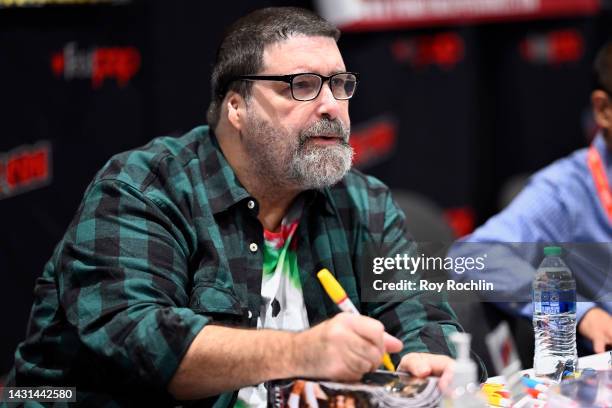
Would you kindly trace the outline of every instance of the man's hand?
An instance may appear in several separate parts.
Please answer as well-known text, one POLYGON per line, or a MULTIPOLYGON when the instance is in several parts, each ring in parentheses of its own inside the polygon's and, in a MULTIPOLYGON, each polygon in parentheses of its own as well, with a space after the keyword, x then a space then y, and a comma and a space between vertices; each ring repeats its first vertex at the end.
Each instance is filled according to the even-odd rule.
POLYGON ((403 357, 398 367, 398 371, 403 371, 408 372, 417 377, 440 376, 439 385, 442 390, 446 389, 452 379, 452 375, 454 364, 454 360, 448 356, 425 353, 409 353, 403 357))
POLYGON ((348 381, 360 379, 364 373, 374 370, 380 366, 382 358, 384 352, 399 352, 402 348, 402 341, 384 332, 384 325, 377 320, 364 316, 346 313, 340 313, 333 318, 296 335, 293 348, 293 359, 298 376, 348 381))
POLYGON ((585 313, 578 326, 578 332, 589 339, 593 342, 593 348, 595 353, 601 353, 605 351, 607 345, 612 345, 612 316, 606 311, 598 307, 594 307, 585 313))
POLYGON ((277 330, 249 330, 207 325, 195 337, 168 386, 168 391, 178 400, 199 399, 274 379, 304 377, 340 380, 359 380, 364 373, 377 368, 380 364, 384 352, 399 352, 402 348, 402 341, 384 332, 384 326, 376 320, 360 315, 342 313, 306 331, 297 333, 277 330))

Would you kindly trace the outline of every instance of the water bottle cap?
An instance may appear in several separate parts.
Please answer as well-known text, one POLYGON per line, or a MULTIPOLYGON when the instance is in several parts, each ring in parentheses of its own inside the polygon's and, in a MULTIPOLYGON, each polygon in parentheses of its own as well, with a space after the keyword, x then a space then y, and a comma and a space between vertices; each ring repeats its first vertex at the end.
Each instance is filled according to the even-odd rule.
POLYGON ((562 253, 562 248, 558 246, 548 246, 544 248, 544 255, 547 256, 560 256, 562 253))

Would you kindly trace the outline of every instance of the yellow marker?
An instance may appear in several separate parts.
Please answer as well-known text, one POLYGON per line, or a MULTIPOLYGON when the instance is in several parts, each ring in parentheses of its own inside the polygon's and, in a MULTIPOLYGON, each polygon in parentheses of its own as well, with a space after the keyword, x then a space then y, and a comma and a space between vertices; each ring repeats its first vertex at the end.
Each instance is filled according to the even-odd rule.
MULTIPOLYGON (((325 290, 332 300, 342 311, 355 314, 359 314, 359 312, 348 297, 345 291, 340 284, 334 277, 328 269, 324 268, 317 273, 317 276, 325 290)), ((395 372, 395 368, 389 355, 386 351, 383 356, 382 363, 387 370, 395 372)))
POLYGON ((486 393, 493 393, 497 391, 500 391, 504 389, 504 384, 494 383, 483 383, 481 387, 482 391, 486 393))
POLYGON ((491 405, 498 407, 511 407, 512 405, 512 400, 503 397, 500 395, 494 394, 492 395, 488 395, 487 398, 487 402, 491 405))

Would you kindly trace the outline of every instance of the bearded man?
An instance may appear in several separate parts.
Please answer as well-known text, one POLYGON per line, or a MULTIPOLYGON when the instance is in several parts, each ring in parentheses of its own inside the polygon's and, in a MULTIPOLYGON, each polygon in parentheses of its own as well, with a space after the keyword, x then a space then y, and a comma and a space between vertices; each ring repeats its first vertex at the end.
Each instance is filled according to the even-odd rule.
POLYGON ((349 102, 357 87, 358 74, 347 71, 336 43, 340 33, 333 25, 309 11, 296 8, 266 8, 252 13, 233 23, 222 40, 212 74, 212 100, 208 113, 208 126, 199 127, 178 138, 158 138, 143 147, 113 157, 89 185, 79 210, 36 285, 36 296, 26 340, 18 347, 9 385, 71 385, 77 388, 78 402, 105 405, 175 405, 190 400, 217 407, 266 405, 265 381, 296 377, 355 380, 379 366, 384 352, 392 353, 400 368, 419 376, 448 374, 454 351, 447 339, 459 327, 447 303, 427 300, 416 290, 402 302, 366 302, 361 299, 360 279, 367 267, 361 260, 365 246, 385 247, 389 256, 414 252, 416 245, 407 238, 403 213, 396 207, 385 184, 351 169, 349 102), (336 276, 362 315, 339 313, 316 279, 316 272, 325 267, 336 276))

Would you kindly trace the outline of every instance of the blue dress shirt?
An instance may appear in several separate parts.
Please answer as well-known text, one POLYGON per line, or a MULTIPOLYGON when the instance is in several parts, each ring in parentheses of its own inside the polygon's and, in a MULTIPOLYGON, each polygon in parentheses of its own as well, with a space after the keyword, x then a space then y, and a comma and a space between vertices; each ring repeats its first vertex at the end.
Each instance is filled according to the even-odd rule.
MULTIPOLYGON (((577 284, 577 322, 593 307, 598 306, 612 313, 612 225, 605 210, 600 201, 587 161, 588 149, 584 148, 556 161, 532 176, 526 186, 507 208, 489 220, 474 232, 455 243, 449 252, 449 256, 481 256, 486 253, 485 267, 481 270, 473 269, 461 274, 454 274, 453 278, 462 281, 483 279, 494 284, 495 290, 482 294, 486 301, 496 302, 500 307, 516 315, 532 317, 531 286, 537 268, 543 257, 542 248, 547 245, 555 244, 564 247, 563 258, 573 273, 577 284)), ((594 145, 600 154, 608 179, 612 181, 612 152, 606 148, 606 143, 601 133, 595 137, 594 145)))

